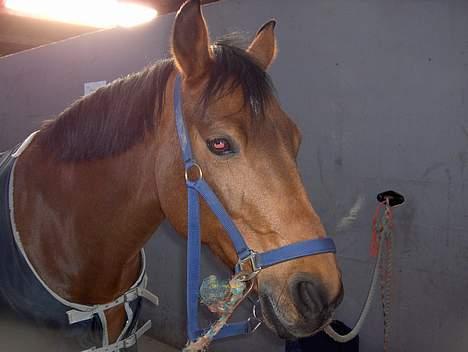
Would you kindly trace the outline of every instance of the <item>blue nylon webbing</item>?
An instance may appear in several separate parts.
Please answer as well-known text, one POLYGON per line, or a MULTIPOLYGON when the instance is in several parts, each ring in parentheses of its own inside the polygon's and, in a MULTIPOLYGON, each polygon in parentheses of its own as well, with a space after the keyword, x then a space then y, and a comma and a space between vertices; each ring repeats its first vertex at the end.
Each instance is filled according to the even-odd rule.
POLYGON ((336 253, 336 248, 334 242, 331 238, 320 238, 318 239, 314 239, 298 242, 265 252, 261 253, 257 253, 255 257, 257 266, 261 268, 265 268, 282 262, 302 257, 324 253, 336 253))
MULTIPOLYGON (((189 340, 193 341, 207 332, 198 328, 198 301, 200 281, 200 256, 201 248, 199 195, 202 197, 226 230, 238 255, 239 259, 245 259, 252 253, 233 221, 214 192, 204 180, 201 178, 195 181, 186 180, 188 205, 187 262, 187 332, 189 340)), ((322 238, 320 239, 308 240, 295 243, 266 252, 255 254, 255 264, 259 267, 267 267, 282 262, 306 256, 337 251, 331 238, 322 238)), ((176 121, 176 127, 184 161, 185 171, 196 163, 193 157, 189 136, 185 126, 182 109, 182 101, 180 76, 176 75, 174 93, 174 106, 176 121)), ((215 338, 216 339, 249 333, 252 329, 249 320, 225 325, 215 338)))
MULTIPOLYGON (((204 186, 199 183, 187 183, 188 201, 188 221, 187 256, 187 293, 186 297, 187 311, 187 332, 189 340, 194 340, 203 334, 205 331, 198 328, 198 299, 200 280, 200 264, 201 246, 200 223, 200 208, 199 204, 198 193, 202 194, 224 227, 228 229, 228 232, 233 240, 233 245, 239 249, 239 254, 243 257, 248 255, 248 248, 240 233, 219 201, 207 184, 203 180, 204 186)), ((180 76, 176 76, 174 92, 174 105, 176 120, 176 127, 186 169, 191 167, 194 163, 190 142, 183 118, 181 95, 180 76)), ((250 329, 250 325, 248 321, 225 325, 215 338, 215 339, 249 333, 250 329)))
POLYGON ((187 163, 192 160, 192 153, 189 135, 186 130, 183 116, 182 105, 181 84, 180 77, 178 74, 175 79, 174 88, 174 107, 176 119, 175 119, 178 137, 183 155, 184 163, 187 167, 187 163))
POLYGON ((188 336, 191 341, 199 337, 194 333, 199 329, 198 324, 198 297, 200 281, 200 265, 201 247, 200 228, 199 201, 197 191, 194 189, 188 188, 188 207, 189 211, 188 218, 187 254, 187 324, 188 336))
POLYGON ((250 254, 250 250, 236 226, 218 198, 207 183, 202 179, 195 182, 189 182, 188 187, 196 189, 201 196, 203 197, 207 204, 221 223, 229 235, 237 254, 240 259, 243 259, 250 254))

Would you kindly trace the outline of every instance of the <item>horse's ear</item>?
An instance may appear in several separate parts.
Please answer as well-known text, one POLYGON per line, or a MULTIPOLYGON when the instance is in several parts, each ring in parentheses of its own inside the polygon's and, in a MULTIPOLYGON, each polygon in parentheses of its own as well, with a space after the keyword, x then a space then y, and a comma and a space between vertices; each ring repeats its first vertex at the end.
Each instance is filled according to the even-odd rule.
POLYGON ((173 30, 172 43, 172 51, 178 68, 185 77, 190 80, 195 80, 203 76, 208 70, 210 59, 208 40, 208 33, 206 24, 202 15, 199 0, 188 0, 180 8, 176 16, 173 30))
POLYGON ((276 24, 276 20, 271 20, 266 23, 260 28, 252 42, 248 48, 247 51, 257 62, 261 67, 265 70, 271 65, 275 58, 277 49, 275 36, 274 29, 276 24))

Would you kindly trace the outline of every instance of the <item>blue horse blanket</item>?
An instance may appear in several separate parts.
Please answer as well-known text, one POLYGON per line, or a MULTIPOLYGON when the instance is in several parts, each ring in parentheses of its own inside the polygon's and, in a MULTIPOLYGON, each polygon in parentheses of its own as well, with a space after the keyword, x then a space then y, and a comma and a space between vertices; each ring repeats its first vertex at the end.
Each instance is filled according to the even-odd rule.
POLYGON ((11 208, 12 198, 12 183, 15 159, 12 155, 14 151, 0 154, 0 300, 7 304, 19 315, 25 318, 63 331, 64 335, 78 341, 81 348, 85 348, 89 351, 136 351, 136 339, 151 327, 151 321, 147 322, 137 330, 138 319, 141 308, 141 296, 157 304, 157 297, 146 291, 145 258, 142 250, 142 271, 140 277, 131 289, 111 303, 104 305, 86 306, 69 302, 55 294, 40 278, 27 258, 15 229, 11 208), (117 342, 110 345, 107 336, 107 325, 104 310, 123 304, 127 313, 127 322, 117 342))

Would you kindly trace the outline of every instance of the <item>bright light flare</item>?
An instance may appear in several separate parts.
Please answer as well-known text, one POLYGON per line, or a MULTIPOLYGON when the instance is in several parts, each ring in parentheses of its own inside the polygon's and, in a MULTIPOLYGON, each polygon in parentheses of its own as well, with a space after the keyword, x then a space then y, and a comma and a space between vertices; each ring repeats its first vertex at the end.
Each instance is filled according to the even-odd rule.
POLYGON ((151 8, 145 6, 132 3, 115 0, 14 0, 5 0, 5 7, 10 10, 22 15, 38 18, 82 25, 103 28, 110 28, 118 26, 129 27, 141 24, 150 21, 157 16, 157 11, 151 8))

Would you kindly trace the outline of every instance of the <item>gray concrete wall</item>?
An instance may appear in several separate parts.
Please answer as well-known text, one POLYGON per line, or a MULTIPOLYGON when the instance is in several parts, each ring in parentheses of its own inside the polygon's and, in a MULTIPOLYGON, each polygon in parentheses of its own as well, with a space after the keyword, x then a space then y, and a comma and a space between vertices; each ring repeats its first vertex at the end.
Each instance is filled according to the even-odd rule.
MULTIPOLYGON (((350 325, 354 323, 365 297, 373 261, 368 254, 371 218, 375 204, 374 196, 380 191, 393 188, 407 195, 407 204, 395 211, 396 227, 391 346, 391 351, 467 351, 468 304, 464 301, 468 290, 468 92, 468 2, 461 0, 351 1, 347 0, 287 1, 262 0, 240 1, 230 0, 205 7, 205 12, 213 37, 236 30, 254 33, 260 24, 274 16, 278 21, 277 29, 280 52, 271 72, 284 107, 297 121, 303 133, 303 143, 299 157, 302 175, 314 205, 338 246, 338 256, 343 272, 346 296, 337 316, 350 325), (336 226, 355 204, 361 204, 356 220, 341 230, 336 226)), ((92 34, 5 58, 0 60, 0 149, 16 143, 39 125, 39 121, 60 111, 81 94, 86 81, 108 80, 139 69, 150 62, 166 56, 172 16, 165 16, 147 26, 132 30, 119 29, 92 34)), ((151 285, 160 296, 162 304, 158 309, 145 311, 154 321, 153 335, 172 343, 180 343, 183 331, 185 243, 168 226, 164 225, 148 245, 151 285)), ((281 351, 282 345, 269 332, 262 330, 259 334, 212 345, 214 351, 262 350, 281 351)), ((361 334, 361 350, 365 352, 382 350, 382 316, 380 304, 376 301, 361 334)), ((222 268, 218 261, 207 253, 204 257, 205 273, 222 268)))

